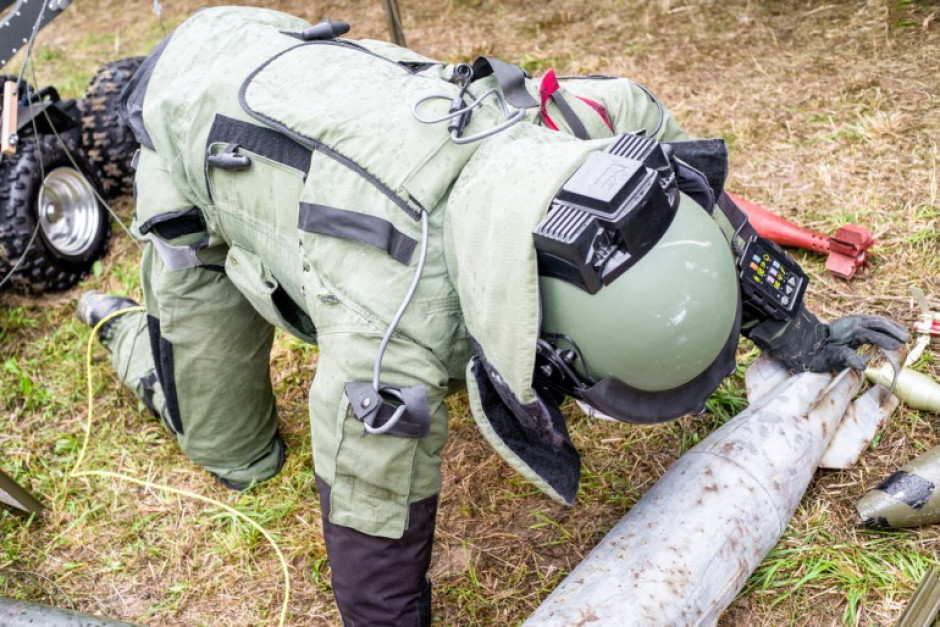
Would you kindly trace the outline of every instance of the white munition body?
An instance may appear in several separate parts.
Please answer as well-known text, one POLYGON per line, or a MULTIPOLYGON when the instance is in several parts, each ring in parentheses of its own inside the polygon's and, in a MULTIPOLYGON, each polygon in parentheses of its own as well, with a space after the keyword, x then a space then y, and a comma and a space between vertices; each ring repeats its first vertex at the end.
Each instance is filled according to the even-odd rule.
POLYGON ((836 375, 807 373, 783 379, 776 387, 681 457, 526 621, 525 626, 616 625, 713 625, 722 611, 731 603, 757 565, 779 541, 862 381, 859 374, 851 370, 836 375))

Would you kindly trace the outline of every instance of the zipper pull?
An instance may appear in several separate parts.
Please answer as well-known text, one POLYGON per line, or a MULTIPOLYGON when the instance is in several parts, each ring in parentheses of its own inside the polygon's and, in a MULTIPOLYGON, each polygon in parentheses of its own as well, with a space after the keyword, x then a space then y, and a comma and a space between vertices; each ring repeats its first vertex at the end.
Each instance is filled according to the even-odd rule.
POLYGON ((229 171, 239 171, 247 169, 251 166, 251 160, 245 155, 237 154, 238 144, 234 143, 230 143, 223 152, 208 156, 206 160, 207 166, 229 171))
POLYGON ((345 22, 333 22, 330 20, 325 20, 301 32, 301 36, 304 41, 327 40, 332 40, 346 33, 350 30, 350 25, 345 22))

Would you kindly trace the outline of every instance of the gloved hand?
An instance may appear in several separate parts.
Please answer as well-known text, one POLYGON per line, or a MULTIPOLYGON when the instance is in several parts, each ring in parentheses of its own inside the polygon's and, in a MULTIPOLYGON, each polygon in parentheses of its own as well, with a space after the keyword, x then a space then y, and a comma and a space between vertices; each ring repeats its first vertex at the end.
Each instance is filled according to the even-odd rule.
POLYGON ((909 340, 909 334, 903 326, 887 318, 871 315, 857 315, 842 317, 828 324, 822 322, 804 307, 795 318, 784 325, 777 322, 777 326, 759 325, 750 334, 751 339, 772 356, 780 360, 793 372, 809 371, 814 372, 835 372, 847 368, 864 370, 872 355, 859 354, 856 349, 865 344, 893 351, 909 340))

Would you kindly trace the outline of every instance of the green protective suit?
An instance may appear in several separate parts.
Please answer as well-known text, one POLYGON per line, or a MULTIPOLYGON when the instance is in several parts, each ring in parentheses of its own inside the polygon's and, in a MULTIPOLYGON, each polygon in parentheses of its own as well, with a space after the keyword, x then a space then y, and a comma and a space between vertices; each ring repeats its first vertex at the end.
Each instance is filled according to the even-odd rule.
MULTIPOLYGON (((615 131, 646 132, 666 141, 685 137, 670 115, 644 89, 626 79, 569 79, 538 109, 540 80, 528 79, 521 83, 531 99, 524 121, 482 140, 459 146, 450 139, 445 123, 431 124, 416 121, 415 104, 429 96, 417 109, 421 118, 443 117, 459 89, 450 81, 456 68, 379 41, 303 40, 307 22, 275 12, 240 7, 204 10, 179 27, 146 62, 127 95, 128 119, 142 143, 137 172, 135 230, 147 243, 142 270, 147 313, 118 317, 105 339, 121 379, 163 419, 189 457, 231 485, 241 486, 276 475, 284 459, 269 371, 269 354, 275 327, 320 346, 309 402, 316 475, 330 486, 329 521, 375 536, 399 538, 408 526, 409 506, 440 492, 440 455, 448 434, 444 397, 469 381, 472 410, 484 433, 512 465, 554 497, 570 503, 573 487, 560 488, 550 464, 534 464, 493 430, 490 418, 495 395, 478 389, 482 369, 502 383, 511 407, 533 407, 532 377, 539 326, 538 274, 531 234, 560 186, 591 152, 605 149, 615 131), (379 347, 414 278, 422 247, 422 213, 427 217, 427 259, 416 291, 383 355, 381 385, 423 390, 431 425, 425 436, 365 435, 345 391, 347 383, 371 381, 379 347)), ((532 440, 548 455, 565 448, 564 464, 576 474, 578 461, 558 417, 533 422, 532 440)), ((485 132, 506 120, 498 101, 489 95, 472 115, 464 135, 485 132)), ((502 88, 498 71, 470 83, 469 97, 502 88)))

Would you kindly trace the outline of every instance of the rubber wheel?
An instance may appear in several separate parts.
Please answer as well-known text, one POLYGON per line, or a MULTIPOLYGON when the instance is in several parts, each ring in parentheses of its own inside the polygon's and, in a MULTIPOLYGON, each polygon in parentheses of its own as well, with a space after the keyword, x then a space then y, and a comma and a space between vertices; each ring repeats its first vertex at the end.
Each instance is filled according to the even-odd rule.
POLYGON ((133 170, 131 162, 139 145, 130 128, 123 123, 120 114, 120 96, 145 57, 127 57, 105 64, 92 79, 81 104, 82 112, 82 145, 95 167, 107 198, 111 199, 123 194, 130 194, 133 188, 133 170))
POLYGON ((85 154, 70 140, 64 148, 54 136, 22 138, 15 155, 3 157, 0 166, 0 281, 10 275, 5 285, 31 292, 59 291, 71 287, 90 271, 92 264, 106 252, 110 228, 110 217, 106 207, 96 195, 102 192, 85 154))

